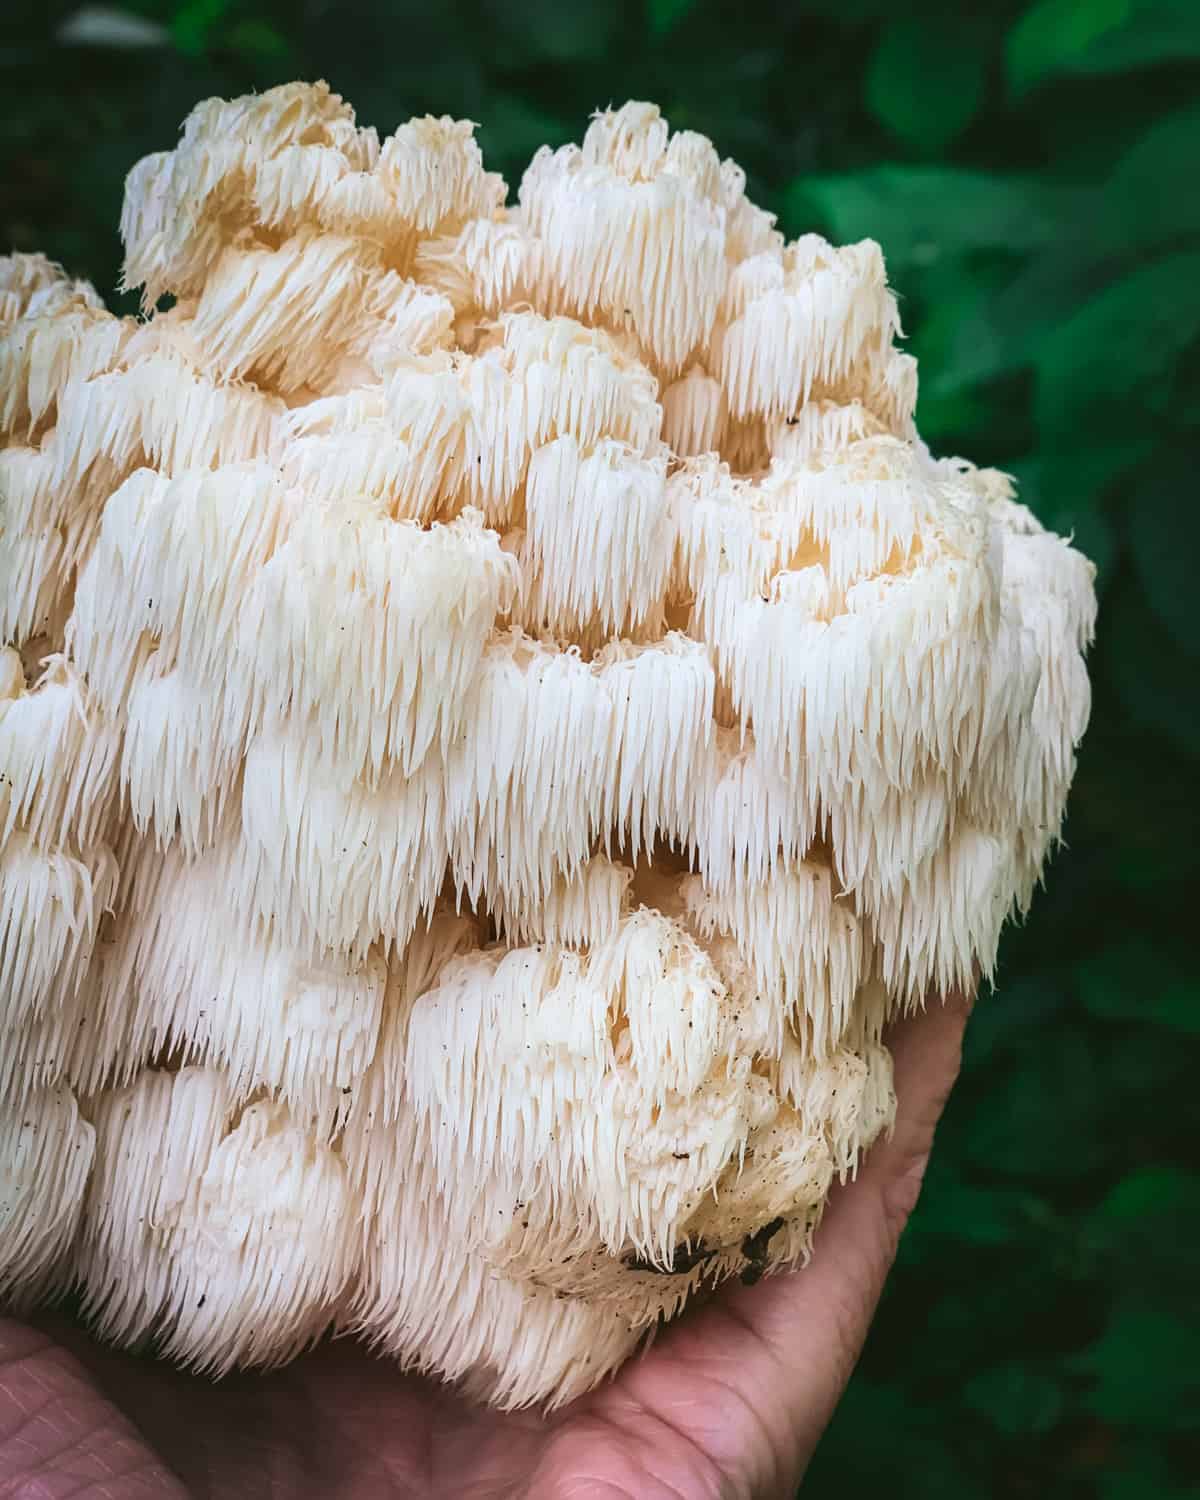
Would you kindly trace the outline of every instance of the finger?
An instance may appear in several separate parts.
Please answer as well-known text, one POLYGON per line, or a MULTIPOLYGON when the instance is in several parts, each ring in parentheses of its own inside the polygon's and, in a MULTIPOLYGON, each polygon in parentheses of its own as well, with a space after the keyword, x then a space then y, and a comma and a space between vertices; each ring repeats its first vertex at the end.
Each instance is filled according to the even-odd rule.
MULTIPOLYGON (((960 1069, 963 1034, 975 997, 956 994, 927 1011, 906 1017, 891 1028, 886 1039, 892 1058, 898 1113, 893 1131, 878 1142, 867 1155, 857 1179, 864 1196, 882 1208, 895 1236, 883 1270, 885 1275, 905 1224, 915 1206, 937 1126, 960 1069)), ((836 1233, 837 1205, 847 1195, 838 1192, 824 1227, 826 1239, 836 1233)))
POLYGON ((651 1394, 658 1405, 672 1406, 668 1419, 757 1495, 792 1495, 858 1359, 906 1220, 915 1203, 938 1120, 960 1066, 962 1035, 970 1004, 960 996, 898 1023, 887 1037, 893 1054, 898 1105, 895 1130, 870 1151, 854 1182, 835 1189, 817 1234, 811 1263, 803 1269, 767 1277, 753 1287, 730 1283, 712 1302, 664 1333, 652 1356, 659 1368, 630 1369, 624 1388, 636 1398, 651 1394), (662 1376, 663 1360, 675 1361, 681 1371, 676 1402, 662 1376))
POLYGON ((815 1240, 813 1260, 804 1270, 765 1279, 758 1288, 731 1287, 732 1309, 759 1345, 752 1372, 763 1390, 782 1389, 783 1422, 792 1435, 792 1453, 797 1482, 846 1385, 862 1349, 905 1224, 916 1203, 937 1124, 960 1067, 962 1037, 970 1005, 959 996, 900 1022, 887 1038, 893 1056, 898 1106, 894 1131, 869 1152, 854 1182, 835 1189, 815 1240))
POLYGON ((14 1320, 0 1318, 0 1474, 6 1495, 71 1495, 76 1500, 114 1500, 118 1495, 133 1500, 187 1500, 187 1493, 180 1481, 147 1446, 138 1430, 99 1392, 80 1364, 45 1334, 14 1320))

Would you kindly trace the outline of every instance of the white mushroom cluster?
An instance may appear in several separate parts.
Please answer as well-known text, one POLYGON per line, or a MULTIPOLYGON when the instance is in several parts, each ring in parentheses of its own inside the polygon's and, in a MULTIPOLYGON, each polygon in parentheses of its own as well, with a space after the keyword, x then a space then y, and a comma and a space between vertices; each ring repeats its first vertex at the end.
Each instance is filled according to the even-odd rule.
POLYGON ((929 455, 912 425, 917 383, 877 245, 785 240, 709 142, 638 102, 595 116, 581 144, 535 155, 512 207, 464 121, 416 118, 382 143, 326 85, 294 85, 194 109, 177 147, 133 167, 122 219, 127 283, 144 288, 144 317, 122 319, 39 255, 0 260, 0 883, 0 1297, 17 1307, 75 1285, 101 1333, 212 1372, 285 1361, 334 1326, 503 1406, 568 1401, 610 1372, 702 1283, 803 1263, 826 1196, 895 1115, 885 1022, 993 967, 1002 922, 1027 906, 1058 830, 1090 699, 1082 654, 1095 620, 1092 566, 1015 502, 1005 476, 929 455))

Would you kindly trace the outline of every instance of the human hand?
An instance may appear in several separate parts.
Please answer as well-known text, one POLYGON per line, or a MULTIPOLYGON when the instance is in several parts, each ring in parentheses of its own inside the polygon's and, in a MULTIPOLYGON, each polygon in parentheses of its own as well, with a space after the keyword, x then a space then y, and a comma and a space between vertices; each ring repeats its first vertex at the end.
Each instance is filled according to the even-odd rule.
POLYGON ((767 1277, 751 1287, 733 1281, 670 1327, 608 1383, 546 1418, 532 1411, 503 1413, 472 1405, 446 1386, 399 1371, 349 1341, 333 1342, 271 1375, 236 1375, 217 1383, 97 1345, 63 1319, 0 1320, 0 1498, 19 1500, 327 1500, 706 1500, 790 1500, 855 1365, 905 1223, 916 1201, 937 1122, 958 1070, 967 1003, 956 999, 897 1025, 890 1036, 899 1104, 896 1131, 872 1150, 854 1182, 834 1192, 807 1269, 767 1277))

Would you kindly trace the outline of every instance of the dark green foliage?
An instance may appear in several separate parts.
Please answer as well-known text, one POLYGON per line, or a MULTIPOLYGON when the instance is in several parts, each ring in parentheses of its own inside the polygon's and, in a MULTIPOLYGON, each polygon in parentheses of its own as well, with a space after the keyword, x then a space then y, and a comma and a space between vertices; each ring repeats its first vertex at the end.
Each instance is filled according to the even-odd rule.
POLYGON ((48 0, 15 17, 11 1, 0 24, 0 244, 46 250, 111 293, 120 265, 115 233, 123 173, 141 153, 169 147, 193 101, 303 76, 327 76, 381 132, 426 109, 479 119, 485 155, 514 185, 535 146, 578 138, 590 109, 633 96, 658 100, 676 125, 702 130, 748 169, 753 195, 779 213, 785 229, 881 240, 923 374, 919 424, 934 447, 1009 468, 1041 517, 1074 535, 1101 567, 1102 622, 1091 664, 1096 696, 1065 837, 1030 920, 1007 935, 996 995, 982 998, 924 1196, 864 1360, 811 1472, 805 1494, 959 1500, 1005 1495, 1080 1500, 1184 1500, 1200 1496, 1200 1334, 1196 1243, 1200 1235, 1197 932, 1200 835, 1193 792, 1200 749, 1200 611, 1197 474, 1200 458, 1200 10, 1199 0, 914 0, 767 0, 746 14, 729 0, 448 0, 123 0, 124 12, 150 22, 148 46, 70 45, 56 38, 75 7, 48 0))

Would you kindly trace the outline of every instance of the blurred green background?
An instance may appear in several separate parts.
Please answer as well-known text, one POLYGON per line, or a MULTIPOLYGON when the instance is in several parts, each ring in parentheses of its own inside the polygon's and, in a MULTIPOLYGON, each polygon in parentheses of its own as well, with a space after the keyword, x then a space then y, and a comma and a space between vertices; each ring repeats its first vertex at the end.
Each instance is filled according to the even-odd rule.
POLYGON ((1200 0, 981 0, 973 5, 821 0, 739 6, 714 0, 441 0, 127 0, 119 10, 10 0, 0 25, 0 248, 43 249, 112 295, 120 266, 116 229, 124 173, 140 154, 169 147, 194 100, 323 75, 384 133, 415 112, 475 118, 487 161, 515 186, 534 147, 579 138, 591 109, 631 97, 655 99, 676 126, 701 130, 748 169, 753 197, 778 213, 784 229, 881 241, 922 373, 918 422, 931 446, 1010 470, 1042 520, 1074 536, 1100 567, 1101 623, 1092 663, 1095 697, 1065 838, 1030 921, 1006 936, 997 995, 982 1002, 970 1027, 965 1075, 948 1111, 925 1194, 862 1364, 805 1485, 805 1496, 890 1495, 895 1500, 1052 1495, 1059 1500, 1179 1500, 1200 1494, 1200 1173, 1200 1019, 1195 966, 1200 841, 1193 787, 1200 747, 1197 471, 1200 459, 1200 0))

